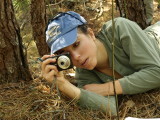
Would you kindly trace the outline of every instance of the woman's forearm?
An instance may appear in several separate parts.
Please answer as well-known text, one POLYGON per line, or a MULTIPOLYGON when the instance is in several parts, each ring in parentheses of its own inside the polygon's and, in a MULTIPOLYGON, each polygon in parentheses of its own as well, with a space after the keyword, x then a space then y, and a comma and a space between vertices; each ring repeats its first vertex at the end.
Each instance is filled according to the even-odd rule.
POLYGON ((68 81, 66 79, 65 82, 64 80, 62 84, 62 82, 57 82, 59 88, 62 93, 71 98, 77 100, 80 98, 80 89, 75 86, 68 81))
MULTIPOLYGON (((79 88, 70 83, 70 82, 66 80, 62 81, 64 82, 60 81, 61 82, 57 81, 57 83, 59 88, 62 93, 69 97, 73 99, 78 100, 80 97, 81 92, 79 88)), ((96 92, 99 92, 95 89, 95 85, 99 85, 97 84, 96 83, 93 87, 93 84, 89 84, 88 83, 87 88, 84 89, 94 92, 103 96, 112 95, 114 95, 114 89, 113 82, 110 82, 106 83, 102 86, 105 86, 100 88, 103 89, 105 92, 103 94, 99 93, 96 92), (94 90, 90 88, 94 87, 94 90)), ((115 84, 116 94, 121 94, 123 93, 122 88, 118 79, 117 81, 116 79, 115 84)))
MULTIPOLYGON (((115 86, 116 94, 123 94, 122 88, 120 84, 119 80, 116 80, 115 82, 115 86)), ((114 87, 113 82, 110 82, 105 84, 108 84, 108 95, 114 95, 114 87)))
MULTIPOLYGON (((108 83, 100 84, 88 84, 83 87, 84 89, 95 93, 99 94, 103 96, 114 95, 114 89, 113 82, 106 82, 108 83)), ((122 94, 123 93, 122 88, 120 84, 119 80, 116 80, 115 82, 115 86, 116 94, 122 94)))

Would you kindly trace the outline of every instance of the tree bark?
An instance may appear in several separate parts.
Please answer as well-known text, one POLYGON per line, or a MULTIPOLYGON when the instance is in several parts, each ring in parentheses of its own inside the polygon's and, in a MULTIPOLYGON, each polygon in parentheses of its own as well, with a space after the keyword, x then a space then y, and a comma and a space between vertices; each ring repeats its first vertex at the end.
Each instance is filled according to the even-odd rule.
POLYGON ((146 23, 148 22, 146 22, 147 20, 145 9, 145 6, 143 0, 117 0, 119 4, 119 8, 121 9, 119 9, 122 16, 123 17, 125 17, 131 20, 136 22, 142 29, 144 29, 148 26, 150 25, 146 23))
POLYGON ((46 13, 45 0, 32 0, 31 3, 31 21, 33 33, 34 40, 35 40, 38 51, 40 56, 42 56, 49 53, 49 48, 47 44, 46 45, 45 36, 46 20, 46 13))
POLYGON ((17 23, 15 16, 13 7, 12 0, 1 0, 0 5, 0 83, 9 82, 17 82, 21 80, 31 80, 31 76, 29 70, 26 58, 24 55, 22 45, 22 39, 20 35, 20 29, 17 23))

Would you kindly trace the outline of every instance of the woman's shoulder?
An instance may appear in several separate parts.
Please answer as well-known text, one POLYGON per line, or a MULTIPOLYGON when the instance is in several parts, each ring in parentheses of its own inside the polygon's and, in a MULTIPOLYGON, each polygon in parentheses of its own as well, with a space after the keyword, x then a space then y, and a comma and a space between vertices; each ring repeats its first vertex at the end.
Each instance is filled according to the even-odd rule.
MULTIPOLYGON (((118 30, 123 29, 121 30, 126 30, 132 28, 133 29, 137 29, 137 25, 138 26, 136 22, 130 20, 122 17, 118 17, 114 19, 115 30, 117 31, 118 30)), ((111 19, 110 21, 108 21, 104 24, 99 32, 99 33, 103 32, 102 33, 108 34, 112 33, 113 29, 112 31, 113 27, 113 23, 111 19)))
MULTIPOLYGON (((125 18, 121 17, 116 17, 118 18, 114 18, 115 25, 125 25, 135 23, 135 22, 125 18)), ((112 24, 112 20, 110 20, 106 22, 105 23, 103 26, 104 27, 111 27, 113 23, 112 24)))

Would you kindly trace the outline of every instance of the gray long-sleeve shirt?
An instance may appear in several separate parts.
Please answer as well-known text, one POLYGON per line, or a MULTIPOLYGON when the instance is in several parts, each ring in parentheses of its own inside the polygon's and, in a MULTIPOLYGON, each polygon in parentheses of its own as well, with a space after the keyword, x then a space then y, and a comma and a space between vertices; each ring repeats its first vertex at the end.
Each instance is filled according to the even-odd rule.
MULTIPOLYGON (((140 93, 156 88, 160 87, 160 50, 159 46, 160 38, 160 22, 152 26, 147 28, 146 30, 142 30, 137 24, 133 22, 123 18, 115 18, 115 40, 114 45, 115 43, 115 70, 124 77, 119 80, 123 90, 123 94, 133 94, 140 93), (152 33, 153 29, 155 31, 154 36, 152 33)), ((81 89, 81 95, 79 101, 79 105, 93 109, 100 109, 103 111, 111 111, 115 115, 115 101, 113 96, 104 97, 88 91, 81 89)), ((94 70, 89 70, 81 69, 77 68, 76 73, 76 78, 78 82, 79 88, 87 84, 96 83, 103 83, 111 81, 112 77, 94 70)), ((109 58, 110 68, 112 65, 112 21, 108 21, 102 28, 102 29, 97 36, 98 39, 103 42, 103 43, 106 48, 109 58)))

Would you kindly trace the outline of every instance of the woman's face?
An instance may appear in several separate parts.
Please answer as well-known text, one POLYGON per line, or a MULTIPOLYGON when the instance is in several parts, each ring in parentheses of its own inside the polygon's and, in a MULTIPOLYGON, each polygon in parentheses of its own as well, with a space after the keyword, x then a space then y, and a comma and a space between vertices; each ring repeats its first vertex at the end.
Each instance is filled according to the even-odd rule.
POLYGON ((95 37, 93 32, 90 28, 87 35, 81 32, 78 33, 78 35, 77 39, 75 43, 65 48, 61 49, 58 53, 69 52, 71 56, 72 61, 74 66, 79 67, 77 68, 82 68, 90 70, 94 69, 97 64, 97 48, 95 42, 95 37))

